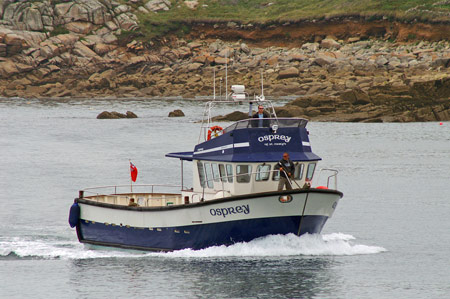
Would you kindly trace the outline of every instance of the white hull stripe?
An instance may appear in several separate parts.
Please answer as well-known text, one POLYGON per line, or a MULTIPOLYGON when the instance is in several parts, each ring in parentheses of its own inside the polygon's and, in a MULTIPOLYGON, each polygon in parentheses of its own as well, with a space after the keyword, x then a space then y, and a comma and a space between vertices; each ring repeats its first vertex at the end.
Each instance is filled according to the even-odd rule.
POLYGON ((236 148, 241 147, 248 147, 250 146, 249 142, 244 142, 242 143, 238 143, 234 144, 235 149, 236 148))
POLYGON ((304 146, 310 146, 310 143, 308 142, 303 141, 302 144, 304 146))
MULTIPOLYGON (((224 150, 233 148, 233 144, 230 144, 205 150, 194 152, 194 155, 198 154, 202 154, 211 152, 224 150)), ((241 143, 238 143, 234 144, 234 148, 244 147, 248 147, 250 146, 249 142, 245 142, 241 143)))

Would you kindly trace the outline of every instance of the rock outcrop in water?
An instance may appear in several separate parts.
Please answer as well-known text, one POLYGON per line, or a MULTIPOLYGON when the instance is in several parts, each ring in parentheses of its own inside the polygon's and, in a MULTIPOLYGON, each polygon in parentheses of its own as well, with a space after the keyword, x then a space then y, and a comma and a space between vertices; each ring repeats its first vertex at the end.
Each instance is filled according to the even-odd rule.
POLYGON ((130 111, 127 111, 125 114, 114 111, 108 112, 110 111, 104 111, 98 115, 97 118, 98 119, 114 119, 133 118, 138 118, 136 114, 130 111))
MULTIPOLYGON (((450 44, 447 40, 431 41, 436 38, 435 30, 430 29, 429 40, 407 42, 405 32, 421 26, 391 24, 405 30, 390 30, 384 23, 366 24, 347 27, 345 35, 338 32, 340 25, 313 24, 316 33, 311 33, 308 26, 296 31, 294 25, 280 25, 281 29, 243 26, 235 23, 198 25, 186 39, 170 36, 146 43, 133 39, 123 39, 124 34, 140 30, 136 14, 170 9, 170 0, 132 1, 140 5, 136 11, 133 6, 107 0, 75 0, 71 1, 0 1, 0 95, 7 97, 144 97, 179 96, 187 98, 212 95, 214 68, 217 76, 217 91, 225 92, 224 67, 228 63, 229 82, 245 84, 250 95, 260 94, 260 73, 263 69, 266 96, 279 97, 284 96, 299 97, 293 102, 277 109, 280 116, 300 116, 320 120, 355 121, 417 121, 450 120, 449 113, 450 44), (233 41, 231 32, 246 41, 233 41), (226 37, 228 41, 217 39, 215 33, 226 37), (283 31, 291 37, 280 36, 283 31), (395 37, 403 41, 392 42, 395 37), (336 35, 325 35, 325 31, 336 35), (258 40, 257 36, 268 38, 258 40)), ((440 24, 439 30, 446 33, 450 27, 440 24)))
POLYGON ((175 110, 170 112, 169 111, 168 117, 184 117, 185 115, 182 110, 178 109, 175 110))

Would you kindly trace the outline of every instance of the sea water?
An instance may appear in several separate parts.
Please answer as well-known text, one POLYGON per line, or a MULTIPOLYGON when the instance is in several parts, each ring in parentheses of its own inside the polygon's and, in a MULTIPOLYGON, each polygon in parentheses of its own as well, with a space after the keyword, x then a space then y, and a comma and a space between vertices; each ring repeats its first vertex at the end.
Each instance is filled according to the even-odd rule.
MULTIPOLYGON (((312 122, 308 124, 313 151, 323 158, 319 167, 339 169, 338 187, 344 194, 333 217, 327 222, 321 235, 275 235, 229 246, 216 246, 200 250, 187 249, 168 253, 145 252, 85 245, 78 243, 75 230, 70 228, 67 222, 69 209, 79 189, 94 186, 129 183, 129 159, 138 167, 138 183, 181 184, 180 160, 163 157, 167 152, 191 151, 198 140, 204 102, 173 100, 88 100, 84 99, 48 100, 0 99, 0 298, 295 298, 444 298, 450 295, 450 223, 448 216, 450 209, 450 122, 372 124, 312 122), (124 112, 129 109, 139 115, 138 119, 97 120, 96 115, 104 110, 124 112), (182 118, 167 118, 168 112, 181 108, 187 116, 182 118)), ((246 106, 228 107, 219 105, 217 114, 224 114, 235 110, 248 111, 246 106)), ((192 179, 190 163, 184 163, 184 185, 189 186, 192 179)))

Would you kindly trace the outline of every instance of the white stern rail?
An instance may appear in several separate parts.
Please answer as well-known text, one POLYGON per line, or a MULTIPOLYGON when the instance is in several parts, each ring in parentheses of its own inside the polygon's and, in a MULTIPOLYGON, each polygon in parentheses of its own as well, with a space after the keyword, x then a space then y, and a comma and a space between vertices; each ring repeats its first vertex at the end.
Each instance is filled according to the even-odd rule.
POLYGON ((90 187, 80 190, 86 193, 90 193, 95 195, 106 194, 115 194, 120 193, 121 190, 127 189, 131 189, 133 188, 141 190, 144 188, 148 191, 144 192, 136 192, 139 193, 154 193, 156 188, 178 188, 177 191, 181 190, 181 185, 163 184, 131 184, 133 185, 127 184, 129 185, 110 185, 90 187), (108 190, 109 188, 110 192, 100 191, 101 190, 108 190))
POLYGON ((128 205, 132 197, 141 206, 162 206, 174 204, 175 205, 182 204, 182 198, 180 193, 181 187, 180 185, 159 184, 135 184, 131 185, 111 185, 91 187, 79 191, 79 198, 84 198, 98 202, 102 202, 119 205, 128 205), (161 192, 161 190, 167 191, 171 191, 170 193, 166 192, 161 192))

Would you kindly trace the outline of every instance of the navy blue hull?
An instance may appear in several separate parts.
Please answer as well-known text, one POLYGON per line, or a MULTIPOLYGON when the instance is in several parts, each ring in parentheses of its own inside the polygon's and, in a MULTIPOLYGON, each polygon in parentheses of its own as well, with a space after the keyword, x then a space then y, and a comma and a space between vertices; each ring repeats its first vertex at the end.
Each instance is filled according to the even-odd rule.
POLYGON ((78 237, 81 242, 102 245, 145 250, 168 251, 189 248, 196 249, 200 249, 216 245, 229 245, 238 242, 247 242, 259 237, 274 234, 286 234, 291 233, 298 234, 299 225, 301 220, 301 230, 300 234, 309 233, 320 233, 328 217, 324 216, 304 216, 302 221, 300 216, 292 216, 288 217, 281 217, 233 221, 217 223, 154 229, 106 225, 102 223, 96 223, 80 220, 77 229, 78 237))

